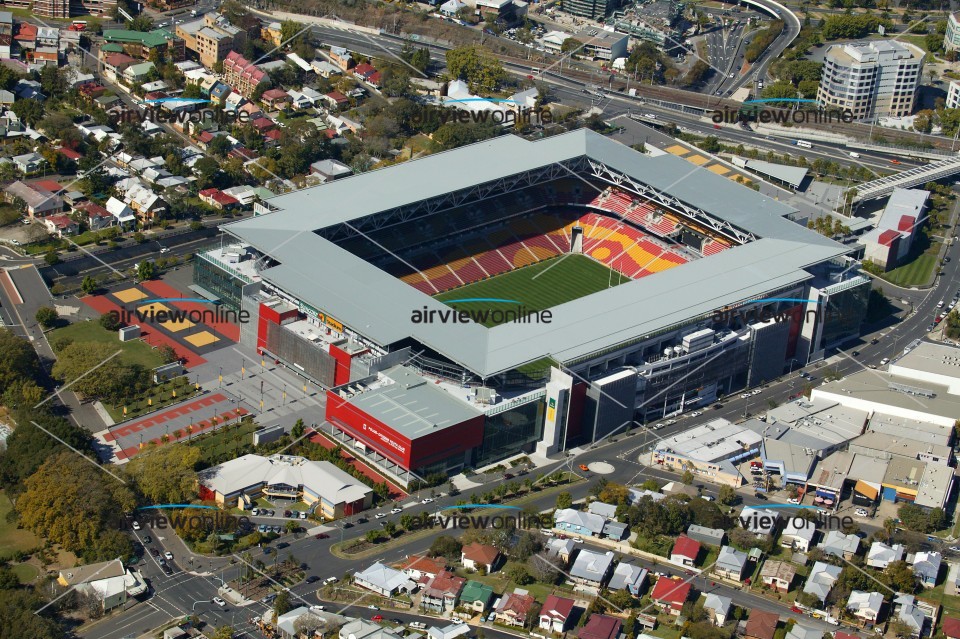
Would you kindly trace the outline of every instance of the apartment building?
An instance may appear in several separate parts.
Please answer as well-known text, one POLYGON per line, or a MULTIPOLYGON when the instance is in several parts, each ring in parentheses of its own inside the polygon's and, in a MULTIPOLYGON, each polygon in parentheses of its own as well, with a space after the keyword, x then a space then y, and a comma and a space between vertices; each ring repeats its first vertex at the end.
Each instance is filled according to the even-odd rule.
POLYGON ((924 53, 921 49, 908 43, 889 40, 862 41, 830 46, 826 51, 817 100, 821 106, 829 108, 849 109, 855 119, 907 116, 912 113, 922 73, 924 53))
POLYGON ((165 29, 157 29, 147 32, 143 32, 121 29, 103 31, 103 36, 105 44, 116 44, 122 47, 127 55, 146 60, 150 58, 152 53, 156 51, 158 55, 163 55, 173 62, 183 61, 185 53, 183 39, 165 29))
POLYGON ((224 16, 213 14, 206 14, 202 19, 177 25, 175 34, 183 39, 185 48, 195 53, 203 66, 211 68, 218 62, 224 61, 231 50, 243 49, 247 35, 245 31, 231 24, 224 16))
POLYGON ((32 7, 30 0, 6 0, 4 4, 12 8, 21 8, 29 10, 36 16, 49 18, 64 19, 74 16, 90 15, 95 16, 106 16, 117 6, 117 0, 33 0, 32 7))
POLYGON ((948 18, 947 27, 944 39, 944 49, 948 51, 956 50, 960 49, 960 13, 952 13, 948 18))

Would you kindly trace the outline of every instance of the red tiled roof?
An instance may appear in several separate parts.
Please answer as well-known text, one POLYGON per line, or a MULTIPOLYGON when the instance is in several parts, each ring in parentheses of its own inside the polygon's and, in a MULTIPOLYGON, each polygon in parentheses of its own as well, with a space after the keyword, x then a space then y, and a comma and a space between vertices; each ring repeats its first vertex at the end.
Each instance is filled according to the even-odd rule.
POLYGON ((133 64, 137 60, 123 53, 111 53, 104 58, 105 64, 115 67, 125 64, 133 64))
POLYGON ((220 191, 219 191, 211 195, 211 198, 222 205, 238 204, 239 202, 236 198, 220 191))
POLYGON ((690 583, 685 582, 664 577, 659 577, 650 596, 655 601, 669 603, 678 607, 684 603, 688 597, 692 587, 690 583))
POLYGON ((451 594, 456 595, 461 591, 467 579, 465 579, 443 569, 427 582, 425 590, 426 594, 436 597, 446 594, 451 594))
POLYGON ((209 197, 220 191, 216 187, 212 187, 199 191, 198 195, 202 197, 209 197))
POLYGON ((900 218, 898 225, 898 230, 908 232, 912 231, 913 228, 916 223, 916 218, 913 216, 905 215, 900 218))
POLYGON ((50 222, 59 228, 66 228, 76 223, 69 217, 65 215, 52 215, 45 218, 45 220, 50 222))
POLYGON ((257 83, 263 80, 266 74, 236 51, 230 51, 224 61, 224 70, 228 69, 233 70, 240 75, 257 83))
POLYGON ((29 185, 36 190, 41 189, 49 193, 57 194, 65 188, 54 180, 39 180, 30 183, 29 185))
POLYGON ((374 85, 379 85, 381 78, 381 74, 378 70, 366 77, 368 82, 374 85))
POLYGON ((101 85, 94 82, 87 82, 80 85, 77 89, 80 93, 86 96, 92 96, 96 94, 105 92, 106 88, 101 85))
POLYGON ((324 132, 325 137, 329 139, 337 138, 337 134, 335 130, 331 129, 325 129, 324 132))
POLYGON ((841 631, 834 632, 834 639, 862 639, 857 635, 856 635, 841 631))
POLYGON ((408 559, 400 568, 402 570, 413 570, 434 575, 438 574, 446 569, 446 564, 433 558, 427 557, 420 555, 411 555, 408 559))
POLYGON ((960 619, 949 617, 944 617, 943 620, 941 629, 946 636, 951 639, 960 637, 960 619))
POLYGON ((365 77, 375 72, 376 72, 376 68, 371 65, 367 63, 362 63, 355 66, 354 69, 354 73, 365 77))
POLYGON ((237 146, 229 151, 228 156, 233 157, 239 157, 243 159, 248 160, 256 159, 259 155, 255 151, 242 146, 237 146))
POLYGON ((20 23, 18 32, 15 38, 16 40, 25 41, 35 40, 37 35, 38 29, 36 26, 25 22, 20 23))
POLYGON ((748 619, 745 630, 745 636, 760 639, 773 639, 779 619, 779 615, 774 612, 766 612, 754 609, 751 613, 748 619))
POLYGON ((280 131, 276 129, 270 129, 263 134, 264 138, 274 141, 278 141, 281 139, 282 135, 280 131))
POLYGON ((156 91, 148 93, 144 94, 144 100, 153 100, 168 97, 167 93, 163 91, 156 91))
POLYGON ((892 246, 893 242, 899 237, 899 232, 889 229, 880 234, 878 241, 879 243, 886 246, 892 246))
POLYGON ((672 554, 677 554, 695 561, 700 551, 700 543, 685 535, 681 534, 677 539, 673 548, 672 554))
POLYGON ((263 117, 259 117, 251 121, 251 123, 256 130, 264 131, 274 127, 275 123, 267 118, 263 117))
POLYGON ((348 102, 349 100, 345 95, 338 91, 332 91, 328 93, 327 92, 326 96, 337 102, 348 102))
POLYGON ((289 99, 290 96, 282 90, 277 88, 273 88, 268 90, 263 93, 262 98, 263 100, 274 101, 282 99, 289 99))
POLYGON ((584 626, 579 630, 578 637, 581 639, 615 639, 618 637, 622 623, 619 619, 600 614, 593 614, 589 618, 584 626))
POLYGON ((77 160, 83 157, 81 154, 74 150, 62 146, 57 149, 63 156, 71 160, 77 160))
POLYGON ((502 601, 498 612, 505 612, 510 611, 521 617, 525 617, 535 603, 535 599, 530 595, 522 595, 515 592, 505 594, 502 601))
POLYGON ((104 207, 92 202, 88 202, 80 206, 76 206, 77 210, 81 210, 89 217, 96 217, 100 218, 113 216, 104 207))
POLYGON ((557 595, 549 595, 546 599, 541 609, 540 616, 555 619, 566 620, 569 616, 575 603, 574 600, 556 596, 557 595))
POLYGON ((493 563, 500 554, 495 547, 475 542, 461 548, 464 558, 465 558, 484 565, 489 565, 493 563))
POLYGON ((201 142, 206 143, 211 142, 214 138, 213 134, 208 131, 202 131, 197 139, 201 142))

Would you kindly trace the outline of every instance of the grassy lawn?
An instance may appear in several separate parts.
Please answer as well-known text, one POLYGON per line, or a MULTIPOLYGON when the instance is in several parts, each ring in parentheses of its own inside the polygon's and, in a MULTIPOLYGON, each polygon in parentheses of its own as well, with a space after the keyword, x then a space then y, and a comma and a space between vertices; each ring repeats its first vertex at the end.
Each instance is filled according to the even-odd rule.
POLYGON ((29 531, 17 528, 14 520, 8 516, 13 509, 12 503, 4 492, 0 492, 0 559, 9 558, 16 550, 25 552, 41 544, 40 539, 29 531))
MULTIPOLYGON (((250 434, 258 428, 257 424, 249 417, 242 420, 239 429, 235 426, 224 427, 220 426, 216 431, 200 436, 192 440, 189 445, 201 448, 201 460, 209 463, 225 453, 232 455, 248 443, 250 434)), ((269 508, 274 508, 267 502, 263 503, 269 508)), ((259 505, 261 500, 257 500, 259 505)))
POLYGON ((943 614, 949 616, 957 616, 960 612, 960 596, 947 596, 944 592, 945 585, 941 584, 935 588, 926 589, 918 595, 918 599, 938 604, 943 607, 943 614))
POLYGON ((701 546, 707 551, 703 561, 699 562, 699 567, 704 568, 713 565, 717 560, 719 553, 719 547, 708 545, 701 546))
POLYGON ((128 364, 138 364, 147 369, 153 369, 163 364, 161 357, 151 346, 138 340, 124 342, 120 342, 116 333, 108 331, 95 321, 81 321, 53 330, 47 335, 51 345, 61 338, 67 337, 76 342, 94 342, 107 344, 113 347, 122 349, 123 353, 119 356, 122 361, 128 364))
POLYGON ((511 581, 506 575, 506 571, 514 562, 509 562, 494 574, 482 576, 478 573, 469 571, 463 568, 457 569, 457 574, 467 579, 477 581, 489 585, 499 594, 513 592, 515 588, 521 588, 527 590, 538 602, 543 603, 550 594, 558 593, 572 596, 573 591, 572 587, 565 584, 557 585, 550 585, 539 583, 535 583, 521 586, 511 581))
POLYGON ((882 275, 882 278, 896 285, 904 287, 919 285, 923 284, 929 281, 933 271, 938 265, 936 249, 931 249, 932 252, 927 252, 919 256, 911 262, 900 267, 894 269, 882 275))
MULTIPOLYGON (((445 303, 451 300, 478 298, 494 298, 514 301, 520 304, 480 302, 457 303, 455 308, 470 311, 515 311, 522 306, 526 311, 548 309, 558 305, 605 289, 612 285, 632 281, 621 276, 612 276, 613 270, 583 255, 570 254, 513 270, 500 275, 455 289, 436 296, 437 300, 445 303)), ((493 326, 508 320, 501 318, 500 323, 489 317, 482 323, 486 326, 493 326)))

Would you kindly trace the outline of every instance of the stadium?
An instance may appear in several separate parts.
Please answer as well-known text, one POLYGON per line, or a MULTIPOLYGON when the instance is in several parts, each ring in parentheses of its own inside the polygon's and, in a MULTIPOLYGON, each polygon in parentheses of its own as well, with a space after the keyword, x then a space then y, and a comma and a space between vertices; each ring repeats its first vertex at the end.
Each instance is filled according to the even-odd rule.
POLYGON ((270 199, 253 218, 223 226, 225 243, 197 255, 194 290, 234 308, 248 311, 252 320, 241 329, 241 340, 328 389, 325 429, 400 481, 490 463, 523 451, 549 454, 602 437, 636 420, 645 421, 713 402, 718 396, 777 377, 789 367, 823 357, 825 350, 858 335, 869 292, 869 280, 858 273, 847 248, 808 229, 796 210, 708 170, 659 151, 643 154, 586 129, 531 142, 509 135, 270 199))

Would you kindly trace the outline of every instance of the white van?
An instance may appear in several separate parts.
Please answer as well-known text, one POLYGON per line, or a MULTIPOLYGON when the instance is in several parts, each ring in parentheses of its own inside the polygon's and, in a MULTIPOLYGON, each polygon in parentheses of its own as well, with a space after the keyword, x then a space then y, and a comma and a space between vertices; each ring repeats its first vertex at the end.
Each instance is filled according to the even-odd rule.
POLYGON ((852 158, 859 158, 861 157, 859 153, 855 152, 850 152, 849 155, 852 158))
POLYGON ((795 145, 799 147, 811 149, 813 146, 810 142, 803 140, 795 140, 795 145))

